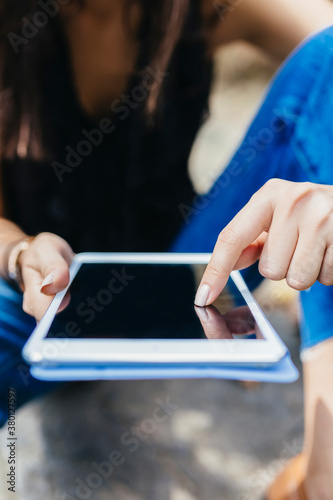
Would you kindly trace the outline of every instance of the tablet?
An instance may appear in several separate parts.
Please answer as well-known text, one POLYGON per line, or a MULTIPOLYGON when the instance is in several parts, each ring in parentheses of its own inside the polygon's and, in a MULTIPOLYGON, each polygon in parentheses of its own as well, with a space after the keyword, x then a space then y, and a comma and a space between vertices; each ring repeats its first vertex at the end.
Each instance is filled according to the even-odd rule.
POLYGON ((194 306, 195 293, 211 254, 174 254, 152 253, 148 254, 94 253, 82 253, 76 255, 70 267, 70 282, 66 289, 57 294, 23 349, 23 356, 31 365, 48 366, 103 366, 114 367, 122 365, 191 365, 268 365, 278 362, 286 355, 287 349, 251 295, 240 273, 236 271, 232 273, 227 285, 213 305, 202 308, 194 306), (65 303, 66 308, 58 312, 65 303))
POLYGON ((134 363, 111 365, 113 364, 105 365, 97 364, 88 366, 74 365, 69 366, 65 365, 54 365, 50 366, 34 364, 31 368, 31 375, 35 378, 46 381, 81 381, 104 380, 135 380, 156 379, 213 378, 235 380, 242 380, 262 382, 285 383, 290 383, 297 380, 299 376, 298 370, 293 363, 288 353, 277 363, 258 366, 250 364, 249 365, 237 366, 233 364, 191 364, 187 363, 163 364, 150 364, 148 363, 139 365, 134 363))

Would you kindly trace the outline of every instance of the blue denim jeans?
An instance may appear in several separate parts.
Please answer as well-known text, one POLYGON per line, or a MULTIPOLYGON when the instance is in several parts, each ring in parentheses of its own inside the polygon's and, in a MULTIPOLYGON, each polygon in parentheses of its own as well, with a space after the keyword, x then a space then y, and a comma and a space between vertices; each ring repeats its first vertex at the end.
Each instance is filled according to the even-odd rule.
POLYGON ((0 427, 6 422, 7 418, 8 390, 11 387, 16 389, 17 407, 36 396, 48 390, 57 384, 41 382, 35 379, 30 375, 29 367, 24 361, 21 355, 21 351, 26 341, 36 325, 35 319, 25 313, 22 308, 22 293, 0 278, 0 427))
MULTIPOLYGON (((333 184, 333 28, 329 28, 304 42, 285 62, 273 80, 265 99, 237 152, 226 169, 207 195, 194 198, 192 206, 179 205, 184 218, 184 227, 171 248, 175 252, 208 252, 212 251, 219 232, 248 201, 252 195, 270 178, 278 178, 301 182, 306 181, 325 184, 333 184)), ((13 386, 18 390, 18 403, 21 404, 52 386, 35 380, 30 376, 28 367, 21 358, 21 350, 35 325, 35 321, 22 311, 22 295, 0 279, 0 426, 6 419, 7 397, 8 387, 13 386)), ((333 336, 333 288, 316 283, 310 290, 301 294, 302 312, 301 330, 303 347, 309 347, 333 336)), ((255 265, 245 272, 249 287, 253 288, 262 280, 255 265)))

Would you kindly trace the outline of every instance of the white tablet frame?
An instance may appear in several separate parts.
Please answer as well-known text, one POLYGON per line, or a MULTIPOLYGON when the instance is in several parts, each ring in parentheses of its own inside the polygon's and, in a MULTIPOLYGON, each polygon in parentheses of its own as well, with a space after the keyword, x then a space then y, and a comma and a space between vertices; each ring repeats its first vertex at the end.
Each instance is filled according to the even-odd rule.
POLYGON ((68 286, 62 291, 56 295, 51 304, 24 347, 22 352, 23 356, 28 363, 34 365, 54 366, 93 365, 112 365, 128 363, 144 364, 148 363, 197 364, 234 364, 238 365, 249 364, 270 364, 275 363, 284 357, 288 351, 286 347, 261 310, 248 289, 239 271, 233 271, 230 276, 248 305, 263 335, 266 340, 215 340, 197 339, 193 340, 143 339, 117 339, 45 338, 60 304, 66 292, 82 264, 86 263, 159 264, 207 264, 212 254, 206 253, 81 253, 75 256, 70 267, 70 281, 68 286))

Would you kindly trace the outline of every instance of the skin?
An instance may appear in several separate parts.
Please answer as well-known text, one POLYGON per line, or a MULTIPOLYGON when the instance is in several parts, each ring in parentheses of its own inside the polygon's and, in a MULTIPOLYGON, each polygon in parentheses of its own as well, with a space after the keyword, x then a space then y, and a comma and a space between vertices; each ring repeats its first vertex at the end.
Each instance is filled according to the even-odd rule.
POLYGON ((70 7, 62 7, 62 13, 64 26, 69 46, 72 65, 74 82, 80 104, 87 114, 97 119, 108 116, 110 103, 119 97, 126 88, 135 66, 136 59, 138 55, 138 45, 131 34, 136 32, 140 17, 140 11, 138 5, 133 3, 131 9, 126 8, 126 17, 127 29, 124 29, 124 0, 117 1, 101 0, 97 2, 87 0, 87 7, 81 11, 79 15, 71 15, 70 7))
POLYGON ((305 352, 303 363, 305 403, 305 425, 304 448, 306 454, 305 467, 305 489, 309 500, 328 500, 332 498, 333 484, 332 476, 333 472, 333 404, 332 387, 333 365, 333 341, 329 340, 305 352))
MULTIPOLYGON (((209 294, 204 303, 211 304, 223 288, 232 269, 244 267, 259 259, 260 273, 271 279, 287 278, 289 286, 298 290, 306 288, 318 280, 326 285, 333 285, 333 187, 306 183, 295 183, 272 179, 262 187, 220 234, 213 255, 202 280, 209 288, 209 294)), ((85 9, 73 17, 67 5, 62 8, 63 21, 70 48, 74 83, 81 106, 92 117, 104 116, 109 104, 124 91, 134 67, 138 49, 134 40, 122 27, 123 0, 87 0, 85 9)), ((276 60, 281 61, 309 34, 333 23, 333 6, 326 0, 281 0, 230 0, 226 16, 221 20, 216 11, 216 2, 202 0, 202 13, 208 56, 219 46, 237 40, 244 40, 259 47, 276 60)), ((328 427, 333 430, 333 410, 331 386, 327 374, 333 359, 333 342, 329 341, 325 352, 304 363, 306 376, 305 392, 307 397, 306 418, 307 490, 310 500, 330 498, 333 487, 333 457, 330 451, 333 447, 333 435, 326 432, 328 427), (325 427, 318 425, 318 407, 329 409, 325 414, 325 427)), ((29 249, 21 253, 19 262, 22 272, 24 296, 23 309, 39 320, 55 295, 67 285, 69 277, 68 268, 74 254, 65 240, 51 233, 42 233, 35 238, 29 249)), ((0 275, 6 278, 8 257, 13 246, 25 236, 21 229, 6 219, 0 217, 0 275)), ((140 18, 140 10, 136 4, 126 13, 134 30, 140 18)))
POLYGON ((212 303, 223 289, 232 270, 247 267, 259 259, 259 270, 264 277, 274 280, 286 279, 289 286, 297 290, 305 290, 318 281, 327 286, 333 285, 333 187, 308 183, 296 183, 272 178, 260 190, 256 192, 248 203, 220 233, 213 254, 200 284, 208 285, 209 292, 205 304, 196 302, 200 306, 212 303))

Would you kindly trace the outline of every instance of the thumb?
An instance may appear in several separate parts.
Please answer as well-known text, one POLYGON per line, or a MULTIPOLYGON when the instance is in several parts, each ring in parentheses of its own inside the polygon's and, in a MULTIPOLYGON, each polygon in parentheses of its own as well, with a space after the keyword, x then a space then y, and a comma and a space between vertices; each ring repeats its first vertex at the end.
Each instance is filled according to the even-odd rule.
POLYGON ((42 282, 40 288, 40 292, 46 295, 53 295, 64 289, 68 285, 69 281, 69 265, 66 261, 62 256, 58 255, 57 257, 52 259, 52 264, 47 264, 41 268, 42 282))

